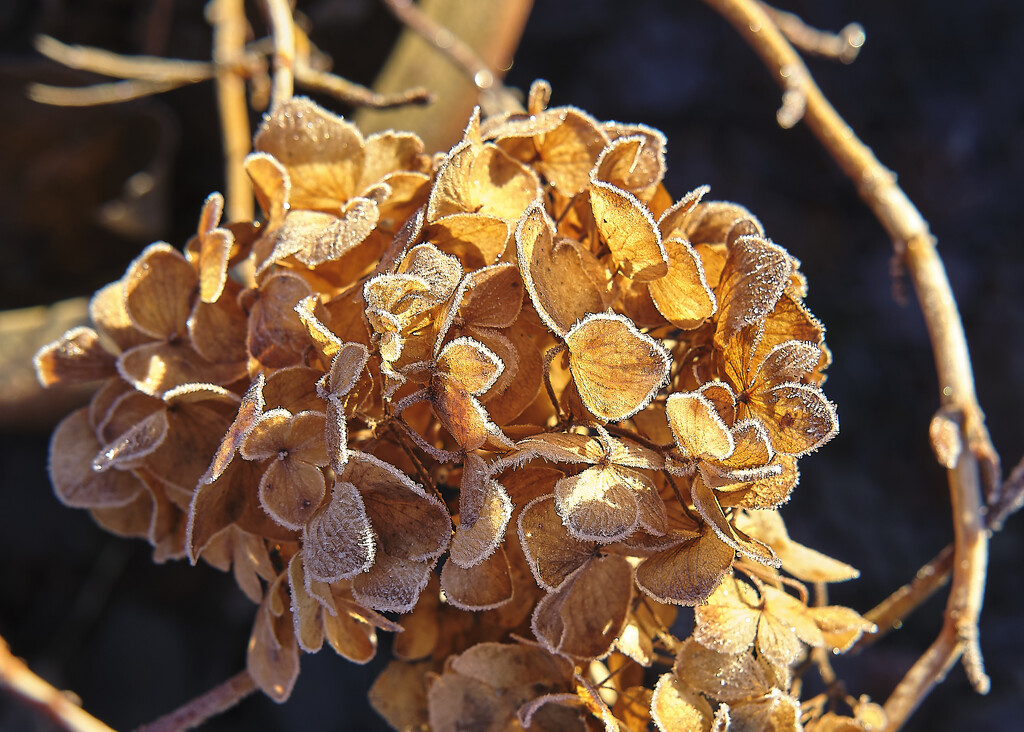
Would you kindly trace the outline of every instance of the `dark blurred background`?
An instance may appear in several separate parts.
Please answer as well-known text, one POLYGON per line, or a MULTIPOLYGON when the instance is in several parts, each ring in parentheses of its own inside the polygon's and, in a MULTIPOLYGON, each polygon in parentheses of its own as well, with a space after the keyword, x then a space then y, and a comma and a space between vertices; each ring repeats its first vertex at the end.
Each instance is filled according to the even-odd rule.
MULTIPOLYGON (((831 600, 866 611, 908 579, 952 538, 947 484, 927 445, 927 424, 938 403, 929 341, 908 282, 890 277, 891 243, 852 187, 803 126, 784 132, 774 122, 781 95, 765 69, 730 27, 700 3, 675 0, 537 0, 508 81, 524 90, 536 76, 552 81, 554 105, 575 104, 599 118, 654 125, 668 135, 668 189, 676 196, 707 182, 714 198, 740 201, 760 217, 769 235, 801 259, 810 284, 809 305, 827 326, 834 359, 824 391, 838 404, 842 433, 821 452, 802 461, 803 479, 784 515, 794 538, 859 567, 863 578, 832 589, 831 600), (893 290, 910 293, 902 305, 893 290)), ((981 405, 1008 470, 1024 452, 1019 421, 1024 405, 1024 247, 1024 81, 1024 4, 1007 2, 806 2, 785 5, 817 27, 836 30, 855 19, 868 31, 860 57, 850 66, 810 58, 811 71, 840 112, 898 178, 937 236, 970 341, 981 405)), ((87 294, 119 276, 144 245, 159 238, 183 246, 207 193, 223 188, 221 156, 213 87, 207 84, 124 105, 89 109, 47 108, 26 100, 23 87, 32 80, 81 85, 88 77, 57 68, 31 51, 35 33, 123 52, 209 59, 209 35, 200 0, 8 0, 0 5, 0 309, 20 308, 87 294), (125 183, 140 171, 150 174, 154 191, 137 200, 125 183)), ((52 495, 45 469, 50 424, 36 420, 0 433, 0 635, 46 679, 80 694, 87 709, 117 729, 130 729, 174 708, 242 669, 253 608, 225 574, 180 562, 155 567, 145 543, 114 538, 97 529, 85 512, 63 508, 52 495)), ((973 694, 958 666, 911 720, 906 730, 1019 729, 1024 693, 1024 594, 1019 574, 1024 538, 1020 516, 993 540, 981 639, 993 688, 987 698, 973 694)), ((365 703, 365 692, 390 655, 386 640, 369 668, 354 667, 327 650, 307 657, 291 700, 281 707, 259 696, 210 723, 205 729, 364 730, 386 728, 365 703)), ((338 73, 370 84, 399 29, 374 0, 300 0, 317 44, 335 59, 338 73)), ((868 653, 834 661, 850 692, 881 701, 939 631, 945 598, 942 592, 868 653)), ((1 732, 50 729, 0 696, 1 732)))

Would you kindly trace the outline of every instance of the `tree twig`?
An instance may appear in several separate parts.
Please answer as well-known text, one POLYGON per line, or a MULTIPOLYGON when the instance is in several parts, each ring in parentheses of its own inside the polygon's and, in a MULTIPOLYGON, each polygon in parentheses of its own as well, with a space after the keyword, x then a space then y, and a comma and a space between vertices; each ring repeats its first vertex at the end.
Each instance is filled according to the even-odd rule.
POLYGON ((822 31, 807 24, 799 16, 764 4, 765 9, 778 27, 790 42, 802 51, 840 61, 845 64, 852 63, 858 55, 866 39, 864 28, 859 23, 850 23, 837 33, 822 31))
POLYGON ((60 728, 69 732, 114 732, 111 728, 91 715, 74 703, 69 696, 54 687, 31 671, 23 661, 12 654, 6 642, 0 637, 0 687, 10 692, 15 698, 37 710, 60 728))
POLYGON ((251 221, 254 215, 254 204, 251 184, 244 168, 244 161, 251 148, 251 134, 245 84, 242 72, 244 60, 247 25, 244 13, 244 0, 216 0, 207 6, 207 20, 213 24, 213 59, 216 69, 217 98, 225 160, 225 174, 226 212, 228 221, 251 221))
POLYGON ((983 602, 987 563, 987 532, 983 520, 981 460, 989 474, 997 461, 977 400, 964 332, 947 277, 927 223, 895 181, 895 176, 881 165, 871 150, 858 139, 817 87, 802 60, 757 0, 704 0, 732 23, 773 73, 788 98, 780 111, 780 122, 794 121, 791 116, 781 118, 787 107, 799 106, 802 118, 852 181, 892 238, 898 254, 904 258, 912 278, 928 328, 937 367, 942 408, 962 414, 967 448, 948 472, 952 502, 955 540, 953 581, 941 634, 895 689, 885 706, 891 729, 898 729, 962 653, 966 670, 975 689, 983 693, 989 689, 978 646, 977 622, 983 602))
POLYGON ((242 671, 216 687, 192 700, 174 711, 150 723, 137 728, 135 732, 179 732, 195 728, 211 718, 233 707, 257 689, 255 683, 247 671, 242 671))

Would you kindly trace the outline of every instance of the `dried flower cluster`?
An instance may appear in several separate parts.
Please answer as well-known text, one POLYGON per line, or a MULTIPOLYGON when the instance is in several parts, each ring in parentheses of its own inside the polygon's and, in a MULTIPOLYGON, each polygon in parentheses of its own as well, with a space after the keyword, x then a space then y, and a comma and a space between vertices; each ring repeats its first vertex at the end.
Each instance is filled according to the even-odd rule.
POLYGON ((221 197, 210 196, 184 253, 155 243, 91 301, 93 328, 77 328, 37 354, 43 384, 104 379, 90 405, 66 417, 52 437, 51 477, 58 497, 117 534, 148 538, 157 561, 183 557, 231 570, 243 591, 259 605, 248 651, 248 672, 276 701, 288 698, 299 670, 300 651, 317 652, 325 643, 358 664, 375 657, 378 630, 393 631, 395 656, 370 693, 374 705, 397 729, 641 729, 791 730, 863 730, 881 723, 879 706, 851 699, 844 717, 820 703, 801 704, 795 668, 814 649, 846 650, 871 624, 847 608, 809 604, 805 583, 836 582, 856 576, 855 569, 790 540, 778 511, 798 481, 797 459, 826 443, 839 429, 834 408, 819 389, 830 358, 820 324, 802 303, 807 288, 796 259, 768 238, 754 215, 736 204, 705 200, 706 187, 673 201, 663 186, 665 138, 650 127, 597 121, 576 108, 547 108, 550 89, 539 81, 530 92, 527 113, 472 120, 451 152, 428 157, 414 134, 390 132, 368 136, 304 98, 287 101, 264 120, 247 164, 264 220, 221 225, 221 197), (677 606, 695 606, 692 634, 677 621, 677 606))

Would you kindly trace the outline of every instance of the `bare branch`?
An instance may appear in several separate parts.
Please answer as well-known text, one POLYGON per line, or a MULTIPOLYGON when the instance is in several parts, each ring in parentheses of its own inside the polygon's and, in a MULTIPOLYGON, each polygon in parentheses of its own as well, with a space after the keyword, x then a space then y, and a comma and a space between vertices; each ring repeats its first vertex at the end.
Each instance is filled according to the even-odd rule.
POLYGON ((244 10, 244 0, 216 0, 207 6, 207 20, 213 24, 213 59, 217 69, 216 78, 217 97, 225 161, 226 201, 226 212, 228 221, 251 221, 254 215, 254 202, 251 184, 244 168, 244 161, 251 149, 251 134, 245 84, 242 74, 247 26, 244 10))
POLYGON ((63 87, 37 83, 30 84, 27 89, 28 98, 39 103, 57 106, 93 106, 125 102, 165 92, 186 85, 191 82, 162 82, 128 79, 123 81, 104 83, 80 87, 63 87))
POLYGON ((274 44, 273 65, 273 85, 271 93, 271 110, 293 96, 294 90, 295 45, 294 30, 294 19, 288 0, 263 0, 274 44))

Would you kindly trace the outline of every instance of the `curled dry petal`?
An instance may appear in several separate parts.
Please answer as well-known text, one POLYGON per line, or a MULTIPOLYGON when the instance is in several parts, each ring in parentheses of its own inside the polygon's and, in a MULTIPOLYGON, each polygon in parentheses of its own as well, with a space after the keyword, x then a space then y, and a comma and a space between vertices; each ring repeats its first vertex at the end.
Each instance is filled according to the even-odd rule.
MULTIPOLYGON (((484 560, 492 554, 504 538, 505 530, 512 513, 512 503, 506 491, 497 481, 484 477, 475 484, 467 484, 466 477, 473 472, 467 468, 464 472, 463 482, 460 491, 460 522, 451 541, 450 556, 452 562, 466 570, 484 560)), ((467 467, 473 458, 480 459, 471 453, 467 458, 467 467)))
POLYGON ((261 372, 254 380, 240 403, 236 417, 226 432, 206 472, 200 479, 200 484, 205 485, 211 483, 222 475, 240 446, 263 413, 265 402, 263 392, 265 377, 261 372))
POLYGON ((584 405, 598 418, 605 421, 617 421, 629 417, 647 405, 668 379, 671 357, 661 344, 646 334, 640 333, 632 323, 622 316, 602 313, 589 315, 565 334, 565 342, 568 347, 570 370, 584 405))
POLYGON ((722 541, 733 549, 766 566, 779 567, 780 561, 770 547, 736 529, 725 515, 715 493, 706 483, 702 476, 698 475, 691 485, 691 494, 695 509, 722 541))
POLYGON ((68 331, 59 339, 42 347, 34 356, 34 365, 38 381, 45 387, 61 384, 75 384, 107 378, 115 375, 115 358, 100 345, 98 333, 88 327, 77 327, 68 331))

